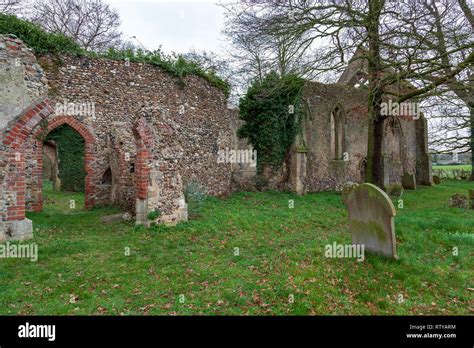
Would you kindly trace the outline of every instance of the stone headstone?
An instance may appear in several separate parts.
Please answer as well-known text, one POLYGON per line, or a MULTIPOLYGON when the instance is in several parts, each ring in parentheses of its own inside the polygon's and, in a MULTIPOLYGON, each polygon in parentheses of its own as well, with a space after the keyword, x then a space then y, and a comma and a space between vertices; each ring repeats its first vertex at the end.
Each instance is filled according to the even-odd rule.
POLYGON ((131 214, 127 212, 126 212, 122 214, 122 220, 125 221, 130 221, 132 218, 131 214))
POLYGON ((405 172, 403 176, 402 177, 402 185, 404 189, 416 189, 416 181, 415 176, 416 175, 405 172))
POLYGON ((435 175, 433 175, 433 178, 432 176, 434 184, 440 184, 441 180, 439 176, 435 175))
POLYGON ((103 224, 107 224, 116 222, 120 222, 123 220, 122 216, 124 215, 120 213, 118 214, 110 215, 101 217, 101 221, 103 224))
POLYGON ((129 221, 131 220, 131 214, 127 212, 125 213, 121 213, 105 216, 101 217, 101 221, 103 224, 107 224, 116 222, 129 221))
POLYGON ((455 207, 459 208, 468 209, 469 207, 469 202, 468 198, 464 195, 460 194, 453 194, 455 195, 451 196, 448 203, 449 207, 455 207))
POLYGON ((341 192, 342 200, 342 202, 345 206, 347 203, 347 198, 350 192, 352 192, 358 185, 357 183, 349 182, 348 182, 343 185, 341 192))
POLYGON ((363 183, 350 192, 346 200, 349 213, 349 227, 352 237, 352 244, 364 245, 365 250, 370 252, 391 258, 397 259, 394 220, 396 213, 395 208, 391 200, 386 193, 376 186, 368 183, 363 183))

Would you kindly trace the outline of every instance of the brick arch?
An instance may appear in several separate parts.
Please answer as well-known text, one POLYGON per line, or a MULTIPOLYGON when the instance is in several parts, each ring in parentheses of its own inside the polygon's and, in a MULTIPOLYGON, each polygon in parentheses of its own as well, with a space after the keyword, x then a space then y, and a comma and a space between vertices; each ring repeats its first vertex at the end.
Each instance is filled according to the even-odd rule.
POLYGON ((27 109, 17 119, 9 128, 4 137, 2 142, 7 148, 5 152, 7 170, 5 172, 6 192, 4 193, 8 196, 9 205, 6 212, 6 221, 25 220, 26 188, 26 156, 34 151, 32 148, 27 146, 29 139, 37 126, 53 112, 48 99, 44 99, 32 105, 27 109))
POLYGON ((97 160, 94 151, 96 141, 96 137, 78 120, 72 116, 58 116, 49 120, 46 130, 40 128, 36 130, 34 142, 35 142, 37 167, 36 172, 38 185, 37 202, 34 208, 34 211, 41 211, 43 202, 42 195, 42 184, 43 180, 42 173, 42 164, 43 142, 35 138, 42 133, 45 136, 62 125, 67 125, 79 133, 83 137, 85 144, 85 163, 84 163, 86 175, 85 180, 85 208, 88 209, 95 205, 96 186, 98 173, 94 169, 93 163, 97 160))
MULTIPOLYGON (((47 129, 47 133, 49 133, 55 129, 65 124, 69 125, 69 126, 75 130, 84 138, 85 142, 91 144, 91 145, 96 143, 96 139, 94 135, 78 120, 72 116, 57 116, 52 119, 48 122, 47 129)), ((39 134, 42 130, 38 130, 35 134, 39 134)))

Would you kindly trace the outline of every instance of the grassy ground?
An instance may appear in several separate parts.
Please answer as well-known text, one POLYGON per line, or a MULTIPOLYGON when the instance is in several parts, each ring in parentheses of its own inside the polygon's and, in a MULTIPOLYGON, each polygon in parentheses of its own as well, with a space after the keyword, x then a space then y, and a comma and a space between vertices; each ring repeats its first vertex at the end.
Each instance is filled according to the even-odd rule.
POLYGON ((468 170, 470 171, 472 166, 470 165, 437 165, 433 166, 433 169, 450 170, 468 170))
POLYGON ((35 226, 35 241, 39 246, 39 258, 37 262, 24 259, 0 259, 0 314, 56 314, 63 315, 86 314, 165 314, 258 314, 274 315, 377 314, 468 314, 472 312, 474 224, 474 211, 446 207, 448 197, 457 192, 466 194, 472 183, 446 180, 440 185, 403 193, 404 209, 399 209, 395 220, 400 261, 393 261, 370 255, 362 263, 352 259, 324 258, 324 246, 334 242, 351 243, 347 228, 347 214, 338 194, 331 192, 312 194, 302 197, 284 193, 238 193, 225 200, 208 198, 201 219, 172 227, 136 228, 130 223, 100 224, 100 217, 115 212, 114 208, 102 208, 87 212, 82 209, 83 199, 82 195, 47 192, 44 212, 28 214, 35 226), (76 209, 69 209, 70 199, 76 200, 76 209), (288 209, 288 200, 294 200, 294 209, 288 209), (453 248, 458 248, 458 256, 453 255, 453 248), (130 257, 125 254, 129 247, 130 257))

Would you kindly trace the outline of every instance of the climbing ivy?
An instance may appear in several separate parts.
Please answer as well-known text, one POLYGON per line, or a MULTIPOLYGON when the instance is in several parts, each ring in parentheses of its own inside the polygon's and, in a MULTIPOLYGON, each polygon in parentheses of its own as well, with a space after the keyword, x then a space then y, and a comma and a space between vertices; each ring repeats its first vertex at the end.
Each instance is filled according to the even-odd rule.
POLYGON ((300 128, 301 121, 304 114, 303 108, 302 95, 304 80, 296 75, 279 76, 276 72, 271 72, 260 82, 254 82, 248 90, 245 96, 240 99, 240 118, 246 122, 238 131, 239 138, 247 138, 257 152, 257 168, 260 172, 263 164, 278 166, 282 163, 297 135, 300 128))
POLYGON ((69 126, 67 125, 63 125, 52 131, 45 139, 55 141, 58 150, 59 170, 59 176, 61 180, 61 190, 65 191, 84 192, 85 173, 84 162, 85 142, 81 135, 69 126))
POLYGON ((53 33, 46 33, 42 28, 35 24, 25 20, 20 19, 13 15, 8 15, 0 14, 0 33, 5 35, 12 34, 16 36, 23 41, 26 45, 34 50, 36 54, 42 54, 51 53, 55 54, 62 53, 79 54, 83 52, 80 46, 73 40, 61 34, 53 33))

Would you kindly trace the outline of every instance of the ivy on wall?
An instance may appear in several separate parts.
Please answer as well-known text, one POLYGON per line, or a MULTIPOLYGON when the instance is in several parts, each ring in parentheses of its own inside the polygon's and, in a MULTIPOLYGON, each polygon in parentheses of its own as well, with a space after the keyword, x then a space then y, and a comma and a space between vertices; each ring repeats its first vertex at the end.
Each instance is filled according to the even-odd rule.
POLYGON ((79 54, 82 50, 80 46, 73 40, 61 34, 53 33, 47 33, 37 25, 25 20, 18 18, 13 15, 8 15, 0 14, 0 34, 13 34, 23 41, 28 47, 33 49, 36 54, 56 53, 62 53, 79 54))
POLYGON ((52 140, 56 143, 58 151, 59 169, 59 176, 61 180, 61 190, 65 191, 84 192, 85 180, 84 155, 85 157, 85 143, 82 136, 68 125, 62 125, 51 132, 46 138, 46 140, 52 140))
POLYGON ((276 72, 271 72, 260 82, 254 82, 248 90, 245 96, 240 99, 239 107, 240 111, 240 118, 246 122, 238 131, 239 138, 247 138, 257 152, 257 168, 260 172, 263 164, 267 164, 275 166, 281 165, 285 158, 299 131, 302 118, 304 114, 303 108, 302 93, 304 85, 304 80, 296 75, 279 76, 276 72))

